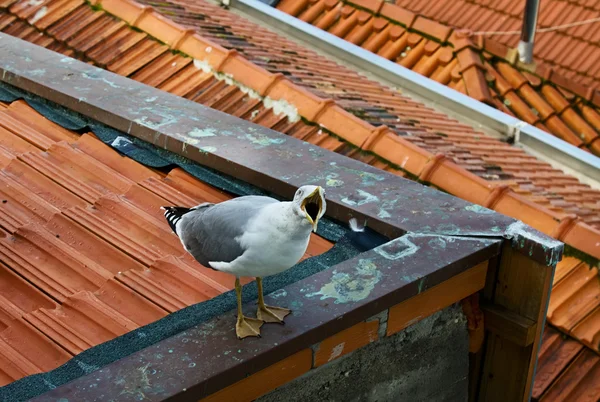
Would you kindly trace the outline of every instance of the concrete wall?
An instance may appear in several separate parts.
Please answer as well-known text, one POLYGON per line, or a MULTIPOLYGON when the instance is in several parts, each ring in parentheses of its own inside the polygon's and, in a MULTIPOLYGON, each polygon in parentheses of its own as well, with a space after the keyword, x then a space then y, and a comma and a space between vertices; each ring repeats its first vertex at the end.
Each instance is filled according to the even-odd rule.
POLYGON ((332 362, 320 367, 258 399, 258 402, 399 402, 405 401, 416 402, 468 401, 468 336, 465 318, 460 307, 456 305, 439 312, 390 337, 385 337, 332 362))

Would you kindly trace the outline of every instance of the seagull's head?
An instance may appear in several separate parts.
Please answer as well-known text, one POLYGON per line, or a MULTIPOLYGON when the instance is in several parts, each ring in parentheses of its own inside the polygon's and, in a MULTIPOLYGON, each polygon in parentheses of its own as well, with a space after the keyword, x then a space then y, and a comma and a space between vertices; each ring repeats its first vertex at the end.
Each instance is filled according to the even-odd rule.
POLYGON ((313 231, 316 232, 319 219, 325 214, 326 209, 325 192, 323 188, 319 186, 310 185, 306 185, 301 187, 297 190, 293 201, 296 212, 302 217, 304 217, 311 226, 312 224, 313 231))

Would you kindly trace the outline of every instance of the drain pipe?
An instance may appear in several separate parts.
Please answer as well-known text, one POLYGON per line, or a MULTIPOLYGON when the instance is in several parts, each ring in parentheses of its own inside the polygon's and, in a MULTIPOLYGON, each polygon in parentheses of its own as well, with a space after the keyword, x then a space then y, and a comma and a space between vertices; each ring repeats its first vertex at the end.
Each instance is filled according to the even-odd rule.
POLYGON ((522 63, 529 64, 533 63, 533 50, 535 33, 537 25, 538 12, 539 8, 539 0, 526 0, 526 3, 524 12, 521 36, 517 49, 518 49, 519 58, 522 63))

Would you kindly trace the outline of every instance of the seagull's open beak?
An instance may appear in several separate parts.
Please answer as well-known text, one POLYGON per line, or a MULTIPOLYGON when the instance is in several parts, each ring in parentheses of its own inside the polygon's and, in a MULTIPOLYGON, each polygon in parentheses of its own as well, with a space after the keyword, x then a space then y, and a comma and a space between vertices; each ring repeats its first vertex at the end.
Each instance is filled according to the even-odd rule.
POLYGON ((323 207, 323 203, 321 195, 321 187, 317 187, 313 192, 303 200, 301 205, 307 219, 313 227, 313 232, 317 232, 318 221, 323 207))

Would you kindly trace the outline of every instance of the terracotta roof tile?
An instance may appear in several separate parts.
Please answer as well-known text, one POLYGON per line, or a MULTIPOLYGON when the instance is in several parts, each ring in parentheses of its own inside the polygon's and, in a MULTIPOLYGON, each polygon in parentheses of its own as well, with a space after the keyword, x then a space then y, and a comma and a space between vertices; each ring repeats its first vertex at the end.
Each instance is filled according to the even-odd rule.
POLYGON ((541 397, 546 391, 564 372, 568 373, 572 362, 585 347, 575 340, 569 339, 563 339, 563 335, 558 331, 547 325, 545 328, 538 356, 537 372, 532 392, 532 401, 539 401, 541 397))
POLYGON ((597 401, 600 397, 600 386, 597 379, 600 374, 600 356, 589 350, 583 349, 562 373, 555 383, 539 398, 539 402, 562 401, 586 402, 597 401))
MULTIPOLYGON (((5 158, 0 171, 0 310, 0 387, 24 376, 55 368, 82 351, 154 321, 182 308, 211 298, 233 288, 233 280, 229 275, 202 267, 186 253, 162 216, 158 207, 170 202, 191 206, 203 202, 220 202, 231 196, 203 183, 179 168, 160 174, 118 153, 91 134, 79 134, 66 130, 44 118, 22 101, 3 104, 0 113, 0 129, 4 130, 0 147, 5 158)), ((320 254, 332 247, 330 243, 314 234, 304 258, 320 254)), ((243 283, 249 283, 253 278, 243 278, 243 283)))
MULTIPOLYGON (((557 67, 566 73, 571 73, 571 78, 577 82, 582 82, 587 79, 587 84, 597 88, 600 82, 590 66, 595 65, 594 60, 600 56, 600 50, 597 45, 600 26, 596 23, 571 28, 567 28, 552 32, 540 32, 536 35, 534 53, 537 62, 557 67)), ((447 2, 441 13, 433 8, 424 8, 418 0, 396 1, 405 11, 411 11, 444 23, 455 28, 466 28, 475 31, 502 31, 519 30, 521 11, 525 5, 522 1, 510 0, 503 2, 474 2, 467 0, 454 0, 447 2), (461 11, 458 13, 453 12, 454 8, 461 11), (497 25, 491 21, 498 21, 497 25)), ((538 24, 543 28, 600 17, 600 10, 589 4, 573 4, 567 0, 551 0, 540 4, 538 24)), ((516 46, 520 35, 497 35, 490 38, 512 47, 516 46)))

